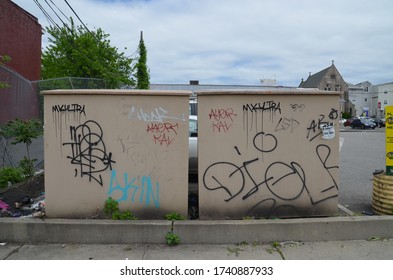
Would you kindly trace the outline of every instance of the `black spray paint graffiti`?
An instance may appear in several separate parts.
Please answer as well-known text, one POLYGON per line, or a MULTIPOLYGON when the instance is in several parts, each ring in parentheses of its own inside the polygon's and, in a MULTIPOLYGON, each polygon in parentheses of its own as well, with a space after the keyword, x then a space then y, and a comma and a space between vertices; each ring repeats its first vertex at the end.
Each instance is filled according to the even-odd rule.
MULTIPOLYGON (((320 114, 318 120, 312 120, 307 130, 308 131, 306 139, 309 139, 310 142, 317 138, 317 137, 322 135, 323 131, 322 133, 321 125, 325 125, 332 126, 332 124, 328 121, 326 121, 326 117, 324 114, 320 114)), ((331 110, 328 116, 329 120, 336 120, 338 117, 338 110, 333 108, 331 108, 331 110)))
POLYGON ((290 104, 291 109, 295 112, 297 111, 300 112, 304 110, 306 106, 303 104, 290 104))
MULTIPOLYGON (((278 121, 274 131, 276 132, 281 131, 288 131, 292 133, 296 128, 300 126, 300 122, 298 121, 293 117, 289 117, 283 116, 278 121)), ((303 104, 290 104, 290 108, 291 108, 293 112, 300 112, 304 110, 306 106, 303 104)))
POLYGON ((86 110, 85 105, 75 104, 64 104, 60 105, 53 105, 52 108, 52 113, 53 123, 54 123, 56 127, 55 126, 56 137, 58 137, 58 131, 60 134, 60 139, 62 139, 62 136, 63 126, 67 127, 67 122, 75 122, 80 123, 81 119, 82 116, 86 118, 86 110))
POLYGON ((271 120, 276 113, 282 114, 281 113, 281 107, 280 102, 270 101, 263 101, 265 102, 260 102, 247 104, 243 105, 243 118, 246 122, 243 125, 248 129, 246 130, 251 130, 254 126, 255 124, 255 128, 258 129, 258 113, 262 113, 260 114, 262 118, 261 124, 263 124, 263 114, 265 113, 269 113, 270 115, 271 120), (249 117, 249 113, 251 113, 250 120, 249 117))
MULTIPOLYGON (((250 167, 261 159, 258 157, 245 161, 240 165, 230 162, 216 162, 210 165, 205 171, 203 175, 203 186, 210 191, 222 190, 225 194, 224 202, 228 202, 241 195, 241 200, 246 200, 258 192, 261 188, 265 187, 269 192, 272 197, 264 198, 251 206, 247 214, 252 213, 258 207, 268 205, 268 210, 265 216, 269 216, 275 211, 283 207, 295 209, 297 208, 290 203, 298 198, 305 192, 309 198, 311 205, 315 205, 327 200, 338 196, 337 191, 338 187, 331 172, 331 170, 339 166, 329 166, 327 162, 330 156, 330 147, 326 145, 318 145, 316 149, 316 153, 324 169, 330 176, 332 180, 332 185, 328 186, 317 194, 312 194, 309 190, 307 183, 306 173, 301 165, 295 161, 287 162, 277 161, 270 163, 264 171, 260 170, 255 174, 251 174, 250 167), (252 182, 250 186, 246 186, 246 178, 252 182), (263 178, 258 180, 258 174, 264 174, 263 178), (281 205, 276 207, 279 200, 281 205)), ((256 134, 253 140, 254 148, 258 151, 265 153, 273 152, 276 148, 278 144, 276 137, 271 134, 266 134, 261 132, 256 134), (263 142, 264 146, 257 146, 263 142), (266 141, 259 141, 263 138, 266 141)), ((234 147, 237 153, 240 157, 241 153, 238 147, 234 147)))
POLYGON ((86 117, 85 109, 85 105, 73 104, 65 104, 61 105, 56 105, 52 106, 52 112, 74 112, 85 115, 86 117))
MULTIPOLYGON (((89 182, 93 179, 101 185, 103 185, 102 178, 100 173, 108 169, 112 170, 112 163, 116 163, 112 159, 112 153, 107 153, 105 145, 103 141, 103 131, 99 124, 94 121, 90 120, 76 127, 74 126, 70 126, 70 134, 71 142, 63 143, 63 146, 70 146, 72 154, 66 157, 71 160, 71 164, 79 166, 79 174, 82 178, 86 174, 89 178, 89 182)), ((75 170, 75 178, 78 174, 78 167, 75 170)))
POLYGON ((331 152, 331 150, 329 146, 322 144, 321 144, 316 147, 316 153, 323 166, 323 168, 327 171, 331 178, 333 183, 333 185, 328 187, 322 191, 325 192, 331 190, 329 189, 334 189, 338 190, 338 186, 331 171, 333 169, 339 169, 339 167, 337 166, 328 166, 327 162, 330 156, 331 152))
POLYGON ((280 114, 281 112, 280 102, 277 103, 273 101, 266 101, 264 102, 260 102, 249 104, 243 105, 243 111, 258 112, 274 112, 279 111, 280 114))
POLYGON ((300 122, 293 118, 281 117, 277 124, 275 128, 275 132, 282 131, 289 131, 292 133, 296 128, 300 126, 300 122))
POLYGON ((268 114, 271 121, 277 113, 281 115, 281 103, 271 100, 269 101, 260 102, 245 104, 243 106, 243 128, 246 132, 246 142, 248 146, 249 131, 263 131, 264 114, 268 114))

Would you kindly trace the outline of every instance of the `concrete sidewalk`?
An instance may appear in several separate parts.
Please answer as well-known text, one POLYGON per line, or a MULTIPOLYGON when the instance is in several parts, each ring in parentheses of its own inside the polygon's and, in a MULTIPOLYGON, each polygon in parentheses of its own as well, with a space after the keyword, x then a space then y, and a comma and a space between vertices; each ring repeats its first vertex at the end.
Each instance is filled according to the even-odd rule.
POLYGON ((19 259, 28 260, 32 259, 49 260, 84 260, 88 259, 103 260, 109 259, 118 260, 126 259, 141 260, 165 260, 169 259, 186 260, 204 260, 256 259, 275 260, 285 259, 300 260, 336 260, 343 259, 356 260, 360 259, 373 260, 393 260, 393 216, 352 216, 348 217, 305 218, 297 219, 208 221, 201 220, 175 221, 172 231, 179 236, 181 244, 176 246, 170 246, 166 244, 165 236, 172 226, 171 221, 147 221, 80 220, 66 219, 0 218, 0 259, 14 260, 19 259))
POLYGON ((0 244, 0 260, 127 260, 242 260, 355 260, 393 260, 393 239, 370 238, 366 240, 311 242, 281 242, 267 244, 249 243, 245 242, 238 244, 183 244, 172 246, 161 244, 42 244, 0 244))

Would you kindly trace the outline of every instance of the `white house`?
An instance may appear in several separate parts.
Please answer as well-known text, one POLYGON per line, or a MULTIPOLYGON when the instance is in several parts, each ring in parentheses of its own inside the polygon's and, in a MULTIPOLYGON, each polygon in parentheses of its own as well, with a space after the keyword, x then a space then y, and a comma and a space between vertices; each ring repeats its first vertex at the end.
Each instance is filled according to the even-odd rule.
POLYGON ((391 83, 386 83, 372 86, 371 88, 372 96, 372 104, 369 106, 372 108, 372 112, 375 112, 375 116, 378 117, 383 118, 385 115, 385 107, 388 106, 392 106, 393 104, 393 82, 389 82, 391 83))
POLYGON ((365 81, 354 85, 347 83, 348 87, 348 98, 350 102, 354 105, 354 112, 352 112, 352 116, 364 116, 368 117, 377 115, 372 110, 372 96, 371 87, 372 85, 369 81, 365 81))

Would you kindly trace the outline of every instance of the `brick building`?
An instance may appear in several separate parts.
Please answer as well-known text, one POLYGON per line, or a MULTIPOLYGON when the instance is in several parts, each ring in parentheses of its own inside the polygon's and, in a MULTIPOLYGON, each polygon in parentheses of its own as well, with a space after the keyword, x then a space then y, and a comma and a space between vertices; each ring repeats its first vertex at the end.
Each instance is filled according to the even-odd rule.
POLYGON ((41 48, 42 28, 38 21, 38 19, 11 1, 9 0, 0 0, 0 56, 8 56, 12 59, 4 64, 0 64, 0 81, 5 82, 8 86, 4 89, 0 89, 0 124, 13 120, 17 118, 25 120, 39 117, 39 99, 36 91, 33 87, 31 81, 41 80, 41 48))
POLYGON ((14 70, 27 79, 32 81, 40 79, 41 59, 41 46, 42 28, 38 21, 38 19, 11 1, 9 0, 0 0, 0 54, 11 56, 11 61, 6 65, 14 70))

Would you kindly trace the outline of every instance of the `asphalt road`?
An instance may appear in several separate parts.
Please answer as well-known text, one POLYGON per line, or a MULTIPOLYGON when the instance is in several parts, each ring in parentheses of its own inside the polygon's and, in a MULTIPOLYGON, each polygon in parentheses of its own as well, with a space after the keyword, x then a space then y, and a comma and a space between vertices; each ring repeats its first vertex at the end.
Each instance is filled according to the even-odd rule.
POLYGON ((340 157, 340 171, 339 204, 343 206, 356 214, 364 214, 371 213, 372 195, 373 171, 380 169, 385 170, 385 128, 377 128, 374 130, 363 130, 357 129, 345 128, 340 131, 341 144, 340 157))

